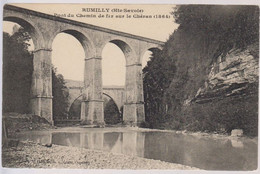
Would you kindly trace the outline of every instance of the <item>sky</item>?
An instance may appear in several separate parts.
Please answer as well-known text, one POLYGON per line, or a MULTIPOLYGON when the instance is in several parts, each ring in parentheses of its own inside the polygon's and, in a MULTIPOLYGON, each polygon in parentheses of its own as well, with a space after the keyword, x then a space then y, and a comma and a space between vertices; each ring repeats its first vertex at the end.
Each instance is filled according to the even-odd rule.
MULTIPOLYGON (((123 5, 95 4, 39 4, 11 4, 13 5, 41 12, 53 15, 61 15, 65 18, 99 26, 124 32, 145 37, 162 41, 166 41, 168 38, 178 26, 174 22, 174 18, 170 14, 173 10, 174 5, 123 5), (91 8, 102 8, 109 9, 110 13, 105 12, 102 14, 115 15, 137 14, 148 15, 167 15, 170 17, 165 19, 154 18, 150 19, 144 18, 101 18, 79 17, 75 15, 88 14, 99 16, 100 12, 84 12, 83 9, 89 10, 91 8), (120 12, 120 10, 135 10, 140 12, 128 12, 126 13, 120 12), (74 14, 74 17, 67 17, 69 14, 74 14), (111 10, 115 10, 112 14, 111 10)), ((63 75, 65 79, 78 80, 83 81, 84 65, 84 52, 82 47, 76 38, 68 34, 60 33, 55 38, 52 45, 52 62, 59 72, 63 75)), ((107 43, 102 52, 102 77, 104 86, 111 85, 117 85, 121 86, 125 84, 125 58, 123 52, 115 45, 111 43, 107 43)), ((3 22, 3 30, 10 33, 14 24, 9 22, 3 22)), ((144 67, 149 59, 151 52, 147 51, 143 57, 142 66, 144 67)), ((33 50, 33 46, 29 49, 33 50)))

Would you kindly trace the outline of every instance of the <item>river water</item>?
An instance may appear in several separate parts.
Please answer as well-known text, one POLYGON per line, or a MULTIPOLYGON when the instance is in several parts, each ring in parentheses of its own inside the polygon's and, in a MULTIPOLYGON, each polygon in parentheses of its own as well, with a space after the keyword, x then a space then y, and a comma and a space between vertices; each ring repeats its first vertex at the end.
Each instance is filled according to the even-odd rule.
POLYGON ((125 128, 64 128, 50 131, 35 131, 19 133, 16 138, 23 140, 29 140, 41 143, 50 143, 65 146, 70 146, 107 151, 146 158, 181 164, 195 167, 207 170, 253 170, 257 169, 257 141, 249 138, 214 138, 211 136, 199 136, 179 134, 173 132, 151 131, 147 131, 125 128))

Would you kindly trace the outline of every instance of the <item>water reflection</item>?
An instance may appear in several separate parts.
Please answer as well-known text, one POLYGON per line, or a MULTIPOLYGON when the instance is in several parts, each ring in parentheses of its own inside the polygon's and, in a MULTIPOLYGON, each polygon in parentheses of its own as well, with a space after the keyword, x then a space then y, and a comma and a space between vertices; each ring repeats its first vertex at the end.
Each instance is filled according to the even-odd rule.
POLYGON ((161 132, 134 132, 136 131, 115 132, 91 131, 89 132, 75 132, 71 133, 65 132, 52 132, 38 133, 31 132, 26 134, 22 134, 19 138, 25 140, 27 139, 35 141, 39 143, 51 143, 66 146, 73 146, 77 147, 107 151, 133 156, 137 156, 152 159, 183 164, 209 170, 255 170, 257 167, 257 142, 234 139, 229 140, 227 139, 217 139, 178 134, 161 132))
POLYGON ((243 148, 244 147, 243 142, 237 139, 231 139, 231 141, 232 147, 241 148, 243 148))

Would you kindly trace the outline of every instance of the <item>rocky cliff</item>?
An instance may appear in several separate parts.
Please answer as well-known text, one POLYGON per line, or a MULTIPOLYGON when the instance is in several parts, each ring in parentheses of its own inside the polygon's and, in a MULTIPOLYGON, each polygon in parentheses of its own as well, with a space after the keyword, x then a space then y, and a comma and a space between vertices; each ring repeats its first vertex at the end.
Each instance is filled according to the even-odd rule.
POLYGON ((258 91, 250 89, 256 85, 256 87, 258 83, 259 71, 259 60, 257 54, 255 54, 258 50, 257 45, 253 45, 244 50, 233 50, 229 51, 227 55, 223 56, 219 56, 216 62, 212 64, 210 72, 204 86, 198 90, 196 95, 193 100, 194 102, 199 103, 211 102, 215 100, 219 100, 226 97, 235 96, 242 97, 246 95, 254 94, 258 91))
POLYGON ((144 90, 147 122, 152 126, 149 127, 196 131, 208 131, 212 132, 219 131, 229 133, 234 129, 243 129, 245 134, 256 136, 258 131, 258 89, 259 35, 259 7, 255 6, 220 6, 187 5, 183 6, 178 6, 173 12, 176 22, 179 26, 170 37, 159 54, 154 54, 145 71, 144 90))
POLYGON ((230 133, 234 129, 242 129, 246 135, 256 136, 258 128, 258 99, 259 67, 258 44, 255 44, 248 47, 244 50, 239 49, 230 51, 224 56, 222 55, 218 57, 216 61, 212 63, 209 73, 206 78, 204 85, 197 89, 197 93, 193 96, 188 95, 179 112, 174 113, 182 116, 179 122, 184 125, 182 128, 193 131, 202 130, 222 132, 230 133))

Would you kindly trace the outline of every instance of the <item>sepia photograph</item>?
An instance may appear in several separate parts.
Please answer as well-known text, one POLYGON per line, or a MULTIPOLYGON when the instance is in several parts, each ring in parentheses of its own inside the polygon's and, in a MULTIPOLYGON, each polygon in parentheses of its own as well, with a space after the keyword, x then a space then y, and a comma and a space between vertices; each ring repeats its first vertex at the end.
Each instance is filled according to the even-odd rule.
POLYGON ((1 88, 2 108, 2 140, 1 155, 2 169, 104 169, 114 169, 118 171, 134 170, 187 171, 231 171, 258 172, 258 144, 259 120, 258 116, 259 72, 259 4, 177 4, 75 3, 7 3, 2 6, 2 70, 1 88))

